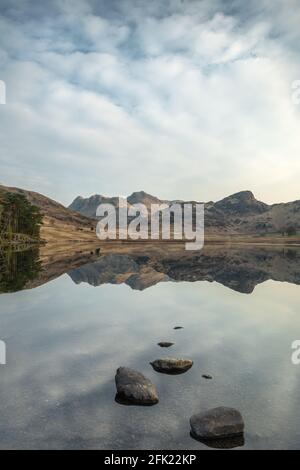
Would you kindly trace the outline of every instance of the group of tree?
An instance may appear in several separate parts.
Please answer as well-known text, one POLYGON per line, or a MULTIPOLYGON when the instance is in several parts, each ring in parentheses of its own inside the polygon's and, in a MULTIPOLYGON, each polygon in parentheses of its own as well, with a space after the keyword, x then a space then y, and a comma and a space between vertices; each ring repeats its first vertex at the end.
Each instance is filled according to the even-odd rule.
POLYGON ((22 234, 35 239, 38 239, 40 235, 40 229, 42 222, 42 215, 39 208, 31 204, 22 194, 7 192, 0 192, 0 239, 13 239, 16 234, 22 234))
POLYGON ((0 294, 3 293, 14 292, 24 289, 27 283, 37 278, 41 269, 41 263, 39 259, 39 251, 38 247, 29 249, 22 251, 16 251, 11 247, 4 250, 0 249, 0 294))
POLYGON ((284 227, 281 230, 282 236, 288 236, 288 237, 297 235, 297 228, 295 226, 291 225, 284 227))

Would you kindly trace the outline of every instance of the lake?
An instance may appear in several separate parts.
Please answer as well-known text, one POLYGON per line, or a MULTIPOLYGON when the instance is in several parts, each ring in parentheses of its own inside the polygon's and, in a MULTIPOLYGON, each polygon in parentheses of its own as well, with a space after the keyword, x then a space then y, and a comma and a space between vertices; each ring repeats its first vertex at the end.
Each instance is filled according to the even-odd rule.
POLYGON ((245 423, 244 439, 238 442, 221 443, 221 447, 234 447, 238 449, 295 449, 300 447, 300 367, 291 362, 291 343, 300 337, 300 250, 296 248, 232 247, 214 247, 205 249, 203 253, 185 253, 165 245, 159 249, 131 248, 77 250, 69 256, 59 251, 39 253, 30 251, 2 256, 0 284, 0 339, 6 343, 8 364, 0 366, 0 448, 12 449, 210 449, 210 445, 195 440, 190 435, 189 420, 192 414, 219 406, 232 406, 242 413, 245 423), (115 402, 115 371, 120 366, 131 367, 145 374, 157 387, 160 402, 153 407, 126 406, 115 402), (181 375, 165 375, 154 371, 148 362, 167 356, 189 358, 194 361, 193 368, 181 375), (169 341, 175 344, 169 349, 161 348, 156 344, 161 341, 169 341), (211 374, 212 380, 203 379, 202 374, 211 374), (175 331, 174 326, 185 327, 175 331))

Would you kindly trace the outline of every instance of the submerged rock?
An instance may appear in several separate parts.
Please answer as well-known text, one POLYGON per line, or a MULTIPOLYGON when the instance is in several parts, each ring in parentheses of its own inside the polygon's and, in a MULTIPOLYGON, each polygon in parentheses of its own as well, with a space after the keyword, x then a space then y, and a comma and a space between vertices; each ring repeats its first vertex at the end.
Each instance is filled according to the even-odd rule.
POLYGON ((244 422, 241 413, 237 410, 233 408, 223 407, 218 407, 192 416, 190 420, 191 430, 192 436, 200 440, 206 439, 206 440, 223 438, 236 436, 242 434, 244 430, 244 422))
POLYGON ((166 347, 167 348, 173 345, 174 345, 174 343, 168 342, 160 342, 159 341, 158 346, 162 347, 166 347))
POLYGON ((125 367, 119 367, 115 377, 117 391, 116 400, 124 404, 147 405, 153 405, 159 402, 157 391, 155 385, 141 373, 132 369, 125 367))
POLYGON ((192 433, 190 433, 191 437, 195 439, 210 448, 217 449, 231 449, 244 446, 245 442, 244 438, 244 434, 238 434, 238 435, 221 438, 215 439, 205 439, 195 438, 192 433))
POLYGON ((203 374, 202 377, 206 379, 212 379, 212 376, 208 374, 203 374))
POLYGON ((193 364, 193 361, 189 359, 166 358, 165 358, 161 359, 156 359, 155 361, 151 362, 150 363, 154 369, 158 372, 169 374, 180 374, 185 372, 191 368, 193 364))

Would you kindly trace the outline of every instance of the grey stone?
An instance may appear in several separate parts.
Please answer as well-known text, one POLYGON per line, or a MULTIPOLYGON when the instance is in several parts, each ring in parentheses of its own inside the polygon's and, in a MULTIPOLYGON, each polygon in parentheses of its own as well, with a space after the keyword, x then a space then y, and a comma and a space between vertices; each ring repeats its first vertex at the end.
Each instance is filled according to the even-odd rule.
POLYGON ((157 344, 161 347, 165 347, 167 348, 172 346, 173 344, 174 346, 174 343, 168 342, 160 342, 157 344))
POLYGON ((115 377, 117 391, 116 400, 124 404, 147 405, 153 405, 159 402, 157 391, 155 385, 141 373, 130 368, 124 367, 119 367, 115 377))
POLYGON ((235 436, 243 433, 244 429, 244 422, 241 413, 237 410, 233 408, 223 407, 218 407, 192 416, 190 420, 191 432, 194 437, 200 439, 216 439, 235 436))
POLYGON ((167 358, 163 358, 161 359, 156 359, 155 361, 151 362, 150 363, 154 369, 158 372, 169 374, 180 374, 185 372, 191 368, 193 364, 193 361, 189 359, 167 358))

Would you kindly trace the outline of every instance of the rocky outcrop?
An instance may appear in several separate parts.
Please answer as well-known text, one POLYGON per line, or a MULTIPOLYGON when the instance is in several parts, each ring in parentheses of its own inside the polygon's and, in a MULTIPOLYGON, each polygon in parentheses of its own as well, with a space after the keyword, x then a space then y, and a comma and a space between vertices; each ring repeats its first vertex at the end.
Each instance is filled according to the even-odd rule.
POLYGON ((160 199, 147 193, 144 191, 139 191, 137 192, 133 192, 127 199, 128 204, 132 205, 141 203, 143 204, 148 208, 150 208, 151 204, 156 204, 169 203, 169 201, 160 200, 160 199))
POLYGON ((101 195, 95 194, 88 198, 84 198, 80 196, 76 197, 73 201, 68 208, 73 211, 75 211, 88 217, 95 218, 97 209, 100 204, 111 204, 116 207, 118 206, 119 198, 117 197, 106 197, 101 195))
POLYGON ((119 367, 115 377, 115 381, 117 390, 116 401, 117 401, 123 404, 145 405, 147 406, 156 404, 159 400, 156 388, 149 379, 139 372, 127 367, 119 367))
POLYGON ((258 214, 268 211, 270 207, 266 204, 257 200, 256 199, 251 191, 241 191, 241 192, 234 194, 223 199, 215 203, 215 208, 219 210, 228 215, 242 216, 246 216, 258 214))
MULTIPOLYGON (((96 194, 86 198, 80 196, 76 197, 72 203, 70 204, 69 209, 76 211, 86 216, 94 218, 96 217, 96 210, 100 204, 110 204, 114 206, 118 211, 119 207, 119 197, 108 197, 96 194)), ((143 204, 148 208, 150 208, 151 204, 161 204, 169 201, 163 201, 154 196, 150 195, 143 191, 139 191, 131 194, 127 199, 128 205, 139 204, 139 203, 143 204)))

